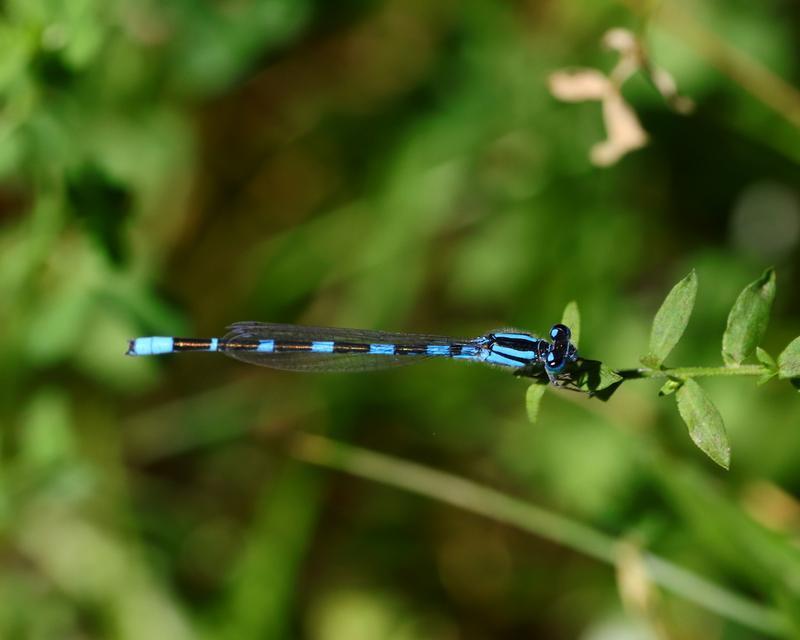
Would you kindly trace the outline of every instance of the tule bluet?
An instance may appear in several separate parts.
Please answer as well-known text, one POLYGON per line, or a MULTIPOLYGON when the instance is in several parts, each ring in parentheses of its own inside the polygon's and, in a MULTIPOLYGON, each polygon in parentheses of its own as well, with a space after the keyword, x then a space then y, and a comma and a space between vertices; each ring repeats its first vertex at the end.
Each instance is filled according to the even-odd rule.
POLYGON ((528 333, 509 329, 496 330, 475 338, 463 339, 434 335, 254 322, 240 322, 230 326, 228 332, 220 338, 139 337, 130 341, 126 355, 137 356, 159 355, 186 351, 219 352, 245 362, 271 368, 298 371, 367 371, 414 363, 429 358, 443 358, 482 363, 517 370, 540 365, 552 383, 568 364, 578 359, 577 349, 570 341, 571 333, 564 324, 555 324, 549 332, 550 342, 528 333))

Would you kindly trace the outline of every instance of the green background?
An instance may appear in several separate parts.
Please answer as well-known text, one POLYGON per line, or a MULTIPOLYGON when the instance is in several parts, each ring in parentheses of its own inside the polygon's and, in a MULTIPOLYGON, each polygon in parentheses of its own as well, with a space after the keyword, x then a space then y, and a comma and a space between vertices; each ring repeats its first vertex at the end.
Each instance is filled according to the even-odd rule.
POLYGON ((544 333, 573 298, 582 309, 581 353, 618 368, 634 367, 647 348, 650 320, 672 285, 694 267, 699 277, 697 304, 686 334, 667 364, 717 365, 728 310, 741 289, 774 263, 779 289, 763 347, 775 356, 799 332, 800 98, 786 83, 800 84, 800 10, 793 0, 677 2, 412 0, 322 2, 310 0, 5 0, 0 15, 0 638, 220 638, 403 639, 562 638, 753 638, 800 633, 800 398, 788 383, 729 378, 701 381, 725 418, 732 449, 731 471, 722 471, 692 445, 672 400, 657 398, 658 381, 630 381, 606 404, 564 392, 546 394, 537 425, 526 422, 523 382, 500 370, 440 361, 378 374, 300 374, 265 370, 212 355, 125 359, 126 340, 137 335, 219 335, 230 322, 250 319, 474 336, 504 325, 544 333), (471 479, 623 541, 616 569, 574 550, 559 531, 543 538, 442 503, 292 458, 311 433, 471 479), (563 104, 548 94, 548 74, 577 66, 611 70, 618 57, 600 46, 603 33, 614 26, 632 29, 698 108, 688 117, 672 112, 641 72, 623 87, 651 143, 608 169, 591 166, 588 150, 605 136, 599 103, 563 104), (732 622, 748 614, 729 602, 723 616, 696 602, 710 595, 706 583, 667 592, 647 583, 637 549, 646 549, 766 608, 768 621, 732 622))

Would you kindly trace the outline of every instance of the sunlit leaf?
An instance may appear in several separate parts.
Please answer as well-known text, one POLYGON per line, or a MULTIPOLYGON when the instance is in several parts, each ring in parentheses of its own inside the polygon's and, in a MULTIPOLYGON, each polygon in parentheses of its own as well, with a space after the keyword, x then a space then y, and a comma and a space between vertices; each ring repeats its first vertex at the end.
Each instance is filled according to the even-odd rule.
POLYGON ((686 327, 694 305, 697 288, 697 279, 694 269, 687 276, 674 286, 665 299, 655 317, 651 332, 648 355, 642 358, 642 362, 647 366, 655 368, 660 366, 680 339, 686 327))
POLYGON ((756 357, 758 361, 766 367, 769 370, 762 374, 757 381, 758 386, 762 385, 770 380, 778 374, 778 366, 777 364, 770 354, 760 347, 756 347, 756 357))
POLYGON ((562 317, 562 323, 571 329, 571 342, 578 348, 580 333, 580 315, 577 302, 573 300, 568 303, 565 308, 562 317))
POLYGON ((730 449, 724 424, 718 410, 698 384, 693 379, 689 379, 676 391, 676 396, 679 412, 688 428, 691 439, 702 451, 723 468, 728 469, 730 464, 730 449))
POLYGON ((760 347, 756 347, 756 357, 758 361, 768 367, 769 369, 777 371, 778 367, 777 363, 774 359, 770 354, 760 347))
POLYGON ((676 392, 682 385, 683 381, 675 379, 668 379, 661 388, 658 393, 659 396, 667 396, 672 394, 676 392))
POLYGON ((790 343, 778 357, 778 362, 779 376, 784 379, 800 377, 800 335, 790 343))
POLYGON ((528 418, 531 423, 536 423, 540 408, 542 398, 547 388, 546 384, 536 383, 529 385, 526 394, 526 407, 528 418))
POLYGON ((765 271, 760 278, 750 284, 740 293, 729 314, 727 324, 722 343, 722 356, 726 365, 733 366, 741 364, 753 351, 757 346, 765 332, 776 288, 775 281, 775 270, 771 268, 765 271))

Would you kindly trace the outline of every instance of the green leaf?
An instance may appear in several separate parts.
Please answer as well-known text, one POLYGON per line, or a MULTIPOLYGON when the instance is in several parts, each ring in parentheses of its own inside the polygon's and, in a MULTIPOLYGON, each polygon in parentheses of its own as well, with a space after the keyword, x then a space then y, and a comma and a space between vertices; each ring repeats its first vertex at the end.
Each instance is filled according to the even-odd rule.
POLYGON ((761 386, 770 380, 777 375, 777 371, 773 370, 769 370, 771 371, 766 372, 759 377, 757 381, 757 386, 761 386))
POLYGON ((571 339, 572 345, 573 343, 577 349, 580 335, 580 315, 577 302, 573 300, 568 303, 565 308, 562 317, 562 323, 571 329, 571 339))
POLYGON ((770 355, 770 354, 760 347, 756 347, 756 356, 757 360, 771 370, 777 372, 778 366, 774 359, 770 355))
POLYGON ((694 305, 697 287, 697 279, 696 274, 693 269, 687 276, 675 285, 665 299, 655 317, 651 332, 648 355, 640 360, 647 366, 658 369, 680 339, 686 327, 694 305))
POLYGON ((698 384, 692 379, 687 379, 681 387, 677 390, 676 395, 679 413, 689 429, 689 433, 692 440, 702 451, 723 468, 728 469, 730 462, 730 449, 724 424, 718 410, 698 384))
POLYGON ((789 344, 779 356, 777 361, 779 372, 779 377, 783 379, 790 378, 800 377, 800 335, 789 344))
POLYGON ((529 385, 526 394, 526 408, 529 421, 533 424, 537 422, 542 397, 547 388, 547 384, 537 383, 529 385))
POLYGON ((682 380, 673 379, 669 379, 664 384, 659 391, 658 395, 663 397, 670 395, 674 393, 682 386, 683 382, 682 380))
MULTIPOLYGON (((565 372, 558 377, 558 384, 575 391, 581 391, 604 401, 609 399, 616 389, 624 380, 622 376, 599 361, 579 358, 577 362, 570 365, 565 372)), ((545 388, 549 385, 549 380, 541 368, 523 368, 513 373, 516 376, 534 379, 534 386, 541 386, 545 388)), ((528 392, 528 412, 532 422, 536 419, 538 405, 531 405, 530 402, 537 403, 539 399, 530 397, 535 391, 529 387, 528 392)))
POLYGON ((722 357, 727 366, 738 366, 749 356, 759 343, 766 329, 776 288, 775 281, 775 271, 772 267, 764 272, 760 278, 750 284, 740 293, 729 314, 727 324, 722 343, 722 357))
POLYGON ((778 366, 774 359, 770 355, 770 354, 760 347, 756 347, 756 359, 767 368, 767 371, 761 375, 757 381, 757 385, 760 386, 767 382, 778 374, 778 366))
POLYGON ((580 359, 571 372, 571 381, 574 386, 588 393, 595 393, 611 387, 616 384, 622 382, 623 378, 617 373, 600 362, 594 360, 580 359))

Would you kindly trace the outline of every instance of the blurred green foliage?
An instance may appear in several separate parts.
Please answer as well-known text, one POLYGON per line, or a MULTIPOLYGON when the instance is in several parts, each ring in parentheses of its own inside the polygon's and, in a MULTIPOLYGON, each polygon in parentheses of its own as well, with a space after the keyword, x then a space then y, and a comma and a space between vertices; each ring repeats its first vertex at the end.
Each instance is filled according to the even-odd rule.
POLYGON ((800 140, 795 94, 763 71, 800 85, 798 7, 793 1, 666 3, 648 8, 605 0, 570 2, 238 0, 160 3, 149 0, 6 0, 0 7, 0 573, 0 636, 12 638, 452 638, 761 637, 763 632, 726 620, 675 595, 655 594, 652 607, 627 597, 608 567, 563 547, 438 503, 293 461, 285 455, 284 438, 314 432, 468 477, 647 549, 762 604, 800 629, 800 464, 800 396, 783 381, 758 387, 749 379, 710 380, 704 387, 725 418, 733 453, 730 472, 715 468, 689 443, 674 404, 657 398, 657 382, 628 382, 606 405, 547 393, 534 426, 525 418, 524 383, 498 371, 444 362, 373 375, 301 375, 259 370, 214 356, 124 359, 125 340, 136 335, 218 335, 229 321, 253 319, 473 335, 503 324, 544 332, 573 298, 581 307, 581 353, 616 367, 634 366, 647 344, 650 320, 671 284, 694 267, 700 280, 693 317, 669 362, 718 365, 721 337, 732 300, 766 266, 776 264, 778 293, 763 348, 776 355, 799 333, 800 140), (605 136, 597 103, 563 104, 548 95, 547 76, 558 69, 584 65, 607 71, 616 60, 598 44, 611 27, 632 28, 698 107, 690 116, 675 115, 643 77, 623 88, 650 137, 650 145, 603 170, 589 164, 589 148, 605 136))

